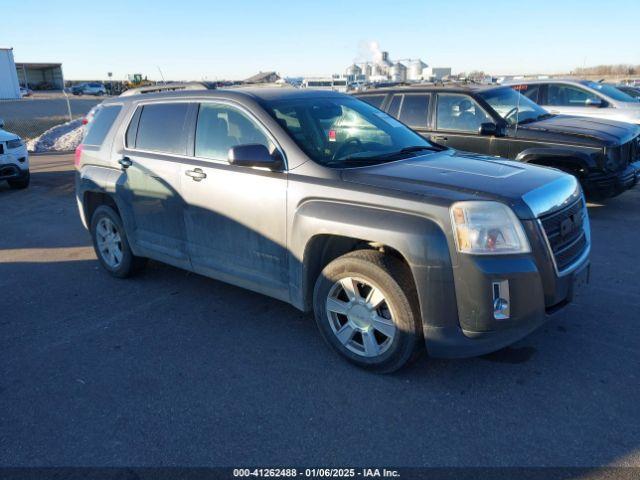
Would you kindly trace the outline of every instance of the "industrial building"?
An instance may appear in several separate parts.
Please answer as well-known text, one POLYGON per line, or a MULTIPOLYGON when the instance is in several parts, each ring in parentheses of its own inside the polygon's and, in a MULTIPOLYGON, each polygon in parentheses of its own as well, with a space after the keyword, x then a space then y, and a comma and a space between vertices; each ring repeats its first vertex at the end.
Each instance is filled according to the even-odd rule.
POLYGON ((12 48, 0 47, 0 99, 16 99, 21 98, 20 90, 20 86, 36 90, 40 89, 45 90, 62 90, 64 87, 64 80, 62 70, 62 65, 59 63, 15 63, 12 48))
POLYGON ((17 63, 15 65, 19 82, 24 87, 33 89, 52 90, 62 90, 64 87, 64 81, 61 63, 17 63))
POLYGON ((12 48, 0 47, 0 100, 7 99, 16 99, 21 98, 19 81, 16 72, 12 48))
POLYGON ((266 72, 260 72, 244 80, 243 83, 251 84, 268 83, 274 83, 280 80, 281 78, 276 72, 272 71, 266 72))
POLYGON ((393 82, 415 82, 441 80, 445 77, 451 75, 451 68, 431 68, 424 62, 420 59, 403 59, 392 62, 387 51, 383 51, 372 61, 351 64, 345 71, 345 75, 350 82, 368 82, 372 83, 393 82))

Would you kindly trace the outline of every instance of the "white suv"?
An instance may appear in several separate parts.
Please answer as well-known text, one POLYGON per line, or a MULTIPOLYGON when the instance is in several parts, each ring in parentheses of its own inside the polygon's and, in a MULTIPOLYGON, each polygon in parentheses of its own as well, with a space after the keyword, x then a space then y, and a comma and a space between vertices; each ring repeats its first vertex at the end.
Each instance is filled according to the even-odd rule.
POLYGON ((6 180, 12 188, 20 189, 25 188, 29 185, 30 176, 29 169, 29 161, 27 149, 22 139, 17 135, 3 130, 4 122, 0 118, 0 182, 6 180))
POLYGON ((634 98, 611 85, 584 80, 544 79, 546 80, 531 80, 509 83, 509 85, 540 105, 551 113, 581 116, 594 117, 640 124, 640 102, 634 98))

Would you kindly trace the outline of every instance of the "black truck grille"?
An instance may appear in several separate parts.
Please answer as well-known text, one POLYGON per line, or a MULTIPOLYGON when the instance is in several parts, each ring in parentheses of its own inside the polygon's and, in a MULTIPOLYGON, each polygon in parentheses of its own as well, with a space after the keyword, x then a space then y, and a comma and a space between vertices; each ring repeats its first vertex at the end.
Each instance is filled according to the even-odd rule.
POLYGON ((630 141, 620 146, 620 156, 625 166, 638 160, 640 160, 640 137, 636 137, 630 141))
POLYGON ((586 211, 584 200, 581 198, 575 202, 559 211, 553 213, 540 218, 540 222, 547 237, 548 243, 555 260, 558 272, 562 272, 569 267, 580 258, 588 246, 588 241, 586 232, 584 226, 586 211))

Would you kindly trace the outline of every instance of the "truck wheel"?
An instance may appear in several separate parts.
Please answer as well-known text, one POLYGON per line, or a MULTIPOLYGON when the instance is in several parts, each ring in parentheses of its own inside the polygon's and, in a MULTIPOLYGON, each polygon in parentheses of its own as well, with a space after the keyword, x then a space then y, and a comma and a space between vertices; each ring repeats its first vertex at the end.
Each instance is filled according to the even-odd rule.
POLYGON ((24 189, 28 187, 30 182, 30 174, 27 170, 27 172, 22 178, 8 180, 8 183, 11 188, 16 189, 24 189))
POLYGON ((97 208, 92 217, 90 230, 93 240, 94 249, 99 260, 102 266, 112 275, 119 278, 126 278, 137 272, 146 263, 146 259, 134 256, 130 248, 122 222, 118 214, 109 206, 102 205, 97 208))
POLYGON ((415 357, 422 344, 422 333, 417 296, 409 269, 397 259, 374 250, 359 250, 342 256, 328 264, 317 279, 314 291, 314 311, 317 324, 323 337, 327 343, 351 362, 361 367, 383 373, 392 372, 404 366, 415 357))

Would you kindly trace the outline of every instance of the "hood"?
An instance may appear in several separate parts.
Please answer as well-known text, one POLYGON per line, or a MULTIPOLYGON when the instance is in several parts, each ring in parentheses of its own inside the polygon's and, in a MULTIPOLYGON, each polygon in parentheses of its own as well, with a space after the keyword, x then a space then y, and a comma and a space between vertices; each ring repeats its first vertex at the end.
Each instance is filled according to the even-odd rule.
POLYGON ((410 194, 441 198, 451 202, 462 200, 476 200, 480 199, 500 201, 512 207, 520 219, 533 218, 531 210, 523 198, 526 194, 542 188, 556 180, 571 176, 554 169, 534 166, 517 162, 452 150, 444 150, 408 159, 379 165, 343 170, 342 177, 344 181, 370 186, 391 189, 410 194))
POLYGON ((632 111, 635 113, 640 116, 640 101, 636 102, 625 102, 617 101, 615 104, 617 109, 618 108, 632 111))
POLYGON ((2 129, 0 129, 0 142, 4 142, 18 138, 19 138, 19 136, 15 134, 6 131, 2 129))
POLYGON ((562 136, 568 141, 575 143, 586 142, 592 145, 596 143, 602 146, 615 146, 623 144, 640 134, 640 128, 636 125, 618 121, 598 118, 559 115, 542 120, 518 126, 518 133, 538 133, 547 132, 554 135, 555 139, 560 141, 562 136))

